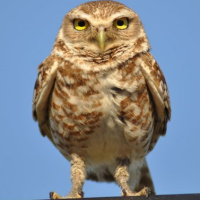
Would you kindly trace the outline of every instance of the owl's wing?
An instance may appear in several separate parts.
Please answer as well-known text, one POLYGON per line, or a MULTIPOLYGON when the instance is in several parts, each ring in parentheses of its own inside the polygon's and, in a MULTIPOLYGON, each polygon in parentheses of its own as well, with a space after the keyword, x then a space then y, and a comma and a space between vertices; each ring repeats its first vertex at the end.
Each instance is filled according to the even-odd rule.
POLYGON ((37 79, 35 83, 33 101, 33 118, 38 122, 41 133, 44 137, 46 134, 53 143, 49 128, 48 115, 48 108, 49 98, 54 85, 57 70, 58 66, 58 60, 55 56, 51 55, 48 57, 39 65, 38 70, 38 75, 37 79))
POLYGON ((163 74, 160 68, 157 63, 153 57, 150 53, 143 53, 140 58, 141 58, 141 62, 140 67, 141 65, 141 70, 145 78, 148 87, 155 107, 156 113, 156 119, 155 126, 152 138, 150 145, 149 151, 151 151, 155 145, 160 135, 165 135, 166 131, 167 123, 171 116, 171 110, 169 96, 167 85, 163 74))

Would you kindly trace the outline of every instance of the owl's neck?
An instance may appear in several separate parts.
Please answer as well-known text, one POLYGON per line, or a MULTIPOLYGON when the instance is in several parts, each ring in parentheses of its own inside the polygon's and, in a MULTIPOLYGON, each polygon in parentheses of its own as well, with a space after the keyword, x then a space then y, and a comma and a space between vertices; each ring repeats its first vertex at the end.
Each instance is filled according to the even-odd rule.
POLYGON ((62 40, 57 40, 54 46, 53 53, 58 56, 67 61, 73 64, 73 68, 77 68, 75 67, 81 68, 88 71, 93 71, 108 70, 112 69, 128 60, 132 58, 136 55, 140 53, 149 51, 150 49, 149 43, 145 37, 139 37, 131 46, 130 44, 126 44, 115 46, 103 52, 95 52, 89 49, 85 48, 76 47, 72 48, 68 48, 62 40))

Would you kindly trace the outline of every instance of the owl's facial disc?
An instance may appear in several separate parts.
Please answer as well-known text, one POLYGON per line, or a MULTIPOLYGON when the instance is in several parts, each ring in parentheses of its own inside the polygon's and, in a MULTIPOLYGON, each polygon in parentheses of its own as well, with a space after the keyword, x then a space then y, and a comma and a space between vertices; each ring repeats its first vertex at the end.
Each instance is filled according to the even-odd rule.
POLYGON ((106 28, 102 27, 104 26, 99 26, 101 27, 97 28, 97 31, 96 40, 101 51, 104 51, 105 50, 105 46, 107 38, 106 32, 106 28))

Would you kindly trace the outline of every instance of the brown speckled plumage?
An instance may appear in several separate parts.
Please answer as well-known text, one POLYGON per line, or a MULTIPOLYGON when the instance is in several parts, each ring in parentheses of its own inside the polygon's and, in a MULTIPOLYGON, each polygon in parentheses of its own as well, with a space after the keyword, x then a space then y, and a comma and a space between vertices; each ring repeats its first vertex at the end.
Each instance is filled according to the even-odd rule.
MULTIPOLYGON (((79 198, 83 196, 82 187, 86 178, 97 181, 115 181, 121 187, 123 196, 133 196, 148 195, 150 189, 154 195, 154 188, 148 168, 145 157, 154 147, 160 135, 165 135, 167 122, 170 118, 170 104, 167 86, 164 76, 153 56, 149 53, 150 47, 147 37, 137 14, 125 6, 115 1, 96 1, 81 5, 69 12, 65 17, 51 53, 38 68, 38 76, 35 86, 33 105, 33 118, 38 121, 42 135, 46 135, 59 150, 71 163, 72 190, 66 198, 79 198), (82 31, 74 29, 74 19, 86 20, 89 26, 82 31), (114 20, 128 18, 128 25, 123 31, 114 26, 114 20), (100 30, 103 35, 103 39, 98 36, 100 30), (103 48, 101 43, 103 40, 103 48)), ((52 191, 51 199, 63 198, 52 191)))

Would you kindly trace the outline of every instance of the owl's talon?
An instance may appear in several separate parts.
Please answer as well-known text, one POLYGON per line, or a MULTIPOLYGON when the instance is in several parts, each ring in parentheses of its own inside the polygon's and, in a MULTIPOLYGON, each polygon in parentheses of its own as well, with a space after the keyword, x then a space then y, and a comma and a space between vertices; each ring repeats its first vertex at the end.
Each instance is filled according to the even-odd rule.
POLYGON ((122 189, 122 195, 123 197, 128 196, 142 196, 149 197, 151 193, 151 191, 148 187, 144 187, 141 191, 137 192, 134 192, 128 191, 124 189, 122 189))
POLYGON ((142 196, 149 197, 151 195, 151 191, 150 188, 146 187, 145 186, 142 190, 137 193, 136 192, 136 196, 142 196))
POLYGON ((84 194, 82 190, 81 192, 74 194, 70 194, 67 196, 63 197, 58 194, 55 192, 50 192, 49 195, 50 199, 67 199, 78 198, 76 199, 81 198, 83 198, 84 194))
POLYGON ((49 195, 50 199, 62 199, 62 197, 56 193, 54 192, 50 192, 49 195))
POLYGON ((84 196, 84 192, 82 191, 77 194, 81 196, 82 199, 84 196))
POLYGON ((147 187, 143 188, 146 189, 146 197, 152 196, 151 195, 151 189, 147 187))
POLYGON ((127 193, 125 189, 122 189, 122 195, 123 197, 127 196, 127 193))

